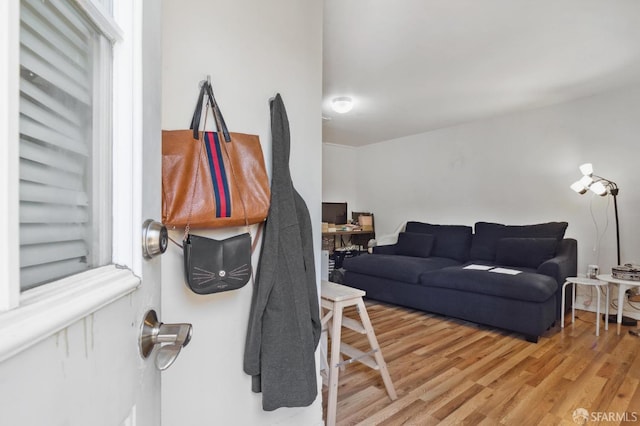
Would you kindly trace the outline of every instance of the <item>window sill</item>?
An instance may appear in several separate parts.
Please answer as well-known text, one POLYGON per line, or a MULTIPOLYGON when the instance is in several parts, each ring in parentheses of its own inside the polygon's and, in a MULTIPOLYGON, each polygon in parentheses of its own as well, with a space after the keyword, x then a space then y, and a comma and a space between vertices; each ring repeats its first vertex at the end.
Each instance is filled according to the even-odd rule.
POLYGON ((10 311, 0 314, 0 363, 67 327, 71 324, 95 312, 101 308, 133 292, 140 284, 140 279, 129 270, 112 265, 108 265, 66 278, 25 292, 21 295, 20 306, 10 311))

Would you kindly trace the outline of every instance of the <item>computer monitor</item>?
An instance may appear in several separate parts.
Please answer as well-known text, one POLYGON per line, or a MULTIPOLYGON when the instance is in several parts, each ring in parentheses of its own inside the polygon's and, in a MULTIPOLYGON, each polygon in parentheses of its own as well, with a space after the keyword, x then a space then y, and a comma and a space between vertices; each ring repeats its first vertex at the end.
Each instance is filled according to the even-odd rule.
POLYGON ((322 202, 322 221, 325 222, 337 224, 347 224, 347 202, 322 202))

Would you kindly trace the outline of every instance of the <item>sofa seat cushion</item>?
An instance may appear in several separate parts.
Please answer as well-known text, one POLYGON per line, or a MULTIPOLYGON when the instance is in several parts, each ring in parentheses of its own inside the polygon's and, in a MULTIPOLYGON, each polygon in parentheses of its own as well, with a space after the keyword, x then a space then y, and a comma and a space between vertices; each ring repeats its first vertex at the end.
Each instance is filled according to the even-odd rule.
POLYGON ((543 302, 555 296, 558 284, 552 277, 536 273, 532 269, 517 268, 524 271, 516 275, 511 275, 488 271, 466 269, 462 266, 454 266, 424 273, 420 278, 420 285, 453 289, 465 292, 470 292, 518 300, 534 302, 543 302))
POLYGON ((343 265, 344 269, 351 272, 374 276, 415 284, 419 283, 420 275, 427 271, 431 271, 454 265, 459 265, 461 263, 449 258, 431 257, 425 258, 410 256, 375 254, 365 254, 360 256, 345 259, 343 265))

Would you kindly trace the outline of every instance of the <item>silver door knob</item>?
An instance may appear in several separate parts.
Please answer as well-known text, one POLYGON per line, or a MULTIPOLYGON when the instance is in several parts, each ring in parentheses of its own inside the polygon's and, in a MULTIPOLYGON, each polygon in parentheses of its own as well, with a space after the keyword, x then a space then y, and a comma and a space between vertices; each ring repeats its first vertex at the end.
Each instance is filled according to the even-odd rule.
POLYGON ((187 323, 165 324, 158 321, 157 315, 154 310, 149 310, 145 316, 143 323, 139 342, 141 354, 144 359, 148 358, 156 347, 158 347, 155 360, 156 367, 160 370, 164 370, 171 366, 179 354, 182 348, 190 342, 192 335, 192 325, 187 323))
POLYGON ((165 252, 168 245, 168 235, 167 228, 162 223, 149 219, 144 222, 142 230, 143 231, 142 242, 143 255, 146 259, 150 259, 165 252))

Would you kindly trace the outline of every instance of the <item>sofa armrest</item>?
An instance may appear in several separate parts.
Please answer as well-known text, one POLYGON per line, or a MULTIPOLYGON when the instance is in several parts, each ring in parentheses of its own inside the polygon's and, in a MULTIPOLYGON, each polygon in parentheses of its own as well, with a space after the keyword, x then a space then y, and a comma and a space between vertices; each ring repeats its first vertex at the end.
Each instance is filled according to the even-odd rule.
MULTIPOLYGON (((561 302, 563 285, 567 277, 573 276, 577 276, 577 241, 574 239, 563 239, 559 244, 557 253, 554 258, 544 262, 538 267, 537 272, 554 278, 558 284, 556 303, 556 320, 561 319, 561 302)), ((569 309, 572 303, 565 303, 565 309, 569 309)), ((568 287, 566 290, 571 291, 568 287)))
POLYGON ((371 252, 374 254, 392 254, 390 255, 396 254, 396 249, 397 243, 395 244, 377 246, 373 247, 373 251, 371 252))
POLYGON ((563 285, 567 277, 576 276, 577 272, 577 240, 568 238, 560 241, 557 252, 555 257, 542 263, 538 268, 537 272, 554 278, 557 282, 559 287, 563 285))

